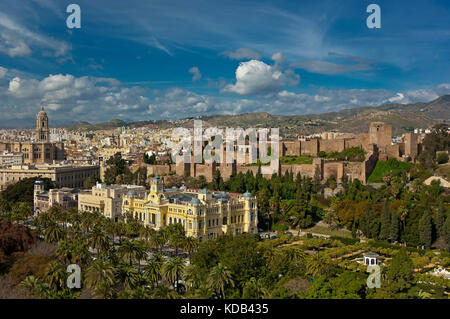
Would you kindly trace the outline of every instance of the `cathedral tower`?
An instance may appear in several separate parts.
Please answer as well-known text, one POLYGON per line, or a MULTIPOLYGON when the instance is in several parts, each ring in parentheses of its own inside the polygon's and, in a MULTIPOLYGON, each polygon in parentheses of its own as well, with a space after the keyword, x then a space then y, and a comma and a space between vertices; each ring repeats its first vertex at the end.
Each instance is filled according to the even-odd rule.
POLYGON ((37 116, 36 121, 36 138, 37 142, 50 142, 49 132, 48 121, 48 117, 46 112, 45 111, 43 106, 42 106, 40 111, 37 116))

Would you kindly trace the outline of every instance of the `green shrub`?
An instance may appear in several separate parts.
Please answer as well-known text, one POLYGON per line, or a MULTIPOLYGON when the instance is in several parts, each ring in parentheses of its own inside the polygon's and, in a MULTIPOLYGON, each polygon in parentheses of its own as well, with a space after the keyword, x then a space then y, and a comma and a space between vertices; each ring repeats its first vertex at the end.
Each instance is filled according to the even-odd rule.
POLYGON ((440 152, 437 156, 437 163, 439 164, 443 164, 448 163, 449 159, 449 157, 447 153, 445 152, 440 152))

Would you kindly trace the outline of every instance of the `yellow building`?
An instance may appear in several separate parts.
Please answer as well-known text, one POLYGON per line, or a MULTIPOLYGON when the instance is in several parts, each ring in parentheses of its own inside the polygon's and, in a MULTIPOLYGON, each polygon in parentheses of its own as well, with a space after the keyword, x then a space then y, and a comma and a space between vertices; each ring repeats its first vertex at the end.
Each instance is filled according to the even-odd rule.
POLYGON ((78 211, 98 212, 106 217, 117 221, 122 214, 122 198, 128 194, 132 196, 140 196, 141 198, 145 198, 145 187, 133 185, 109 185, 98 183, 90 189, 92 190, 80 192, 78 196, 78 211))
POLYGON ((146 225, 159 229, 173 223, 179 223, 183 225, 187 236, 192 236, 200 239, 215 238, 222 234, 229 234, 238 235, 244 233, 257 233, 257 211, 256 198, 247 192, 243 194, 236 194, 221 192, 210 192, 204 189, 199 191, 186 189, 185 187, 165 189, 162 180, 158 177, 154 177, 152 181, 150 191, 146 198, 140 198, 129 192, 123 199, 122 209, 124 213, 130 213, 146 225))

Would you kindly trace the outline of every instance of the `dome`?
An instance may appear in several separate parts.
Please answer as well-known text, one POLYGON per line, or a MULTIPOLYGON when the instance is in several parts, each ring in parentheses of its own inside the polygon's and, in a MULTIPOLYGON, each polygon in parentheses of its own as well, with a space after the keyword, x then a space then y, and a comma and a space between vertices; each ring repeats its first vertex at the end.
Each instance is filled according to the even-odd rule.
POLYGON ((252 194, 250 192, 246 191, 243 195, 244 198, 247 199, 251 199, 252 198, 252 194))
POLYGON ((45 111, 43 106, 41 106, 41 110, 39 112, 37 116, 38 118, 47 117, 47 113, 45 111))
POLYGON ((200 205, 201 202, 200 201, 198 198, 193 198, 190 202, 190 204, 195 206, 200 205))
POLYGON ((130 189, 127 194, 128 197, 135 197, 136 195, 136 193, 134 189, 130 189))

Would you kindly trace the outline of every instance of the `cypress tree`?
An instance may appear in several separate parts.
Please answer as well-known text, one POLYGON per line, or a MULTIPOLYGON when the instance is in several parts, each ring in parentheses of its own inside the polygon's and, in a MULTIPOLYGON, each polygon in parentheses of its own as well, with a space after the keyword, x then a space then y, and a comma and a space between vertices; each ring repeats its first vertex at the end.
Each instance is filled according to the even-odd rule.
POLYGON ((356 224, 354 221, 352 224, 351 234, 352 232, 352 238, 354 238, 354 240, 357 236, 357 231, 356 224))
POLYGON ((391 218, 389 211, 389 203, 387 199, 384 204, 383 212, 381 217, 381 221, 380 238, 383 239, 388 239, 390 234, 390 230, 391 218))
POLYGON ((419 235, 421 244, 428 248, 431 246, 432 238, 432 221, 429 212, 425 212, 421 218, 419 222, 419 235))
POLYGON ((443 228, 444 228, 443 232, 444 236, 444 238, 448 246, 450 247, 450 214, 446 219, 446 221, 443 228))
POLYGON ((439 206, 438 211, 436 217, 436 229, 439 237, 445 235, 444 232, 444 225, 446 221, 447 215, 446 217, 447 214, 444 208, 443 202, 442 198, 439 203, 439 206))
POLYGON ((398 216, 396 212, 393 212, 391 215, 391 220, 389 234, 389 239, 394 242, 398 240, 399 236, 399 225, 400 227, 398 216))

